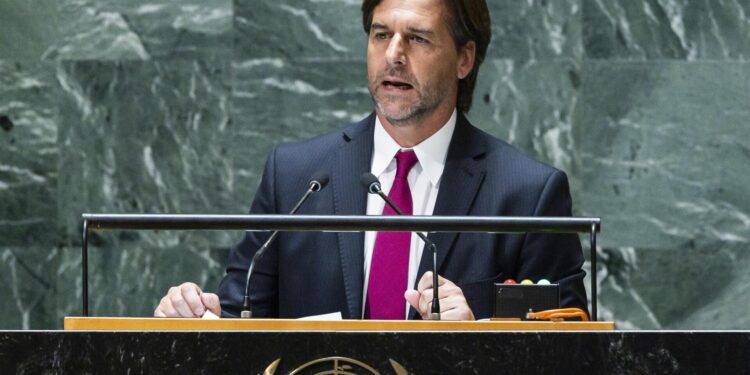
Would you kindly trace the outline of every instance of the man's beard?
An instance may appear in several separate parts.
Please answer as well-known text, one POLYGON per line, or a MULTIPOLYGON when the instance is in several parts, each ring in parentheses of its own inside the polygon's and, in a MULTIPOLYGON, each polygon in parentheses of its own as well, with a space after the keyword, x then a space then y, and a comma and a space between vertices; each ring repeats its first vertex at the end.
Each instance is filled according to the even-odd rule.
POLYGON ((427 87, 418 84, 413 76, 405 76, 392 70, 379 74, 374 82, 371 81, 368 87, 373 101, 379 113, 385 117, 389 123, 395 126, 405 126, 418 125, 439 106, 442 99, 440 92, 442 88, 437 86, 427 87), (418 96, 415 102, 404 102, 403 96, 386 94, 381 92, 378 94, 377 89, 381 87, 382 77, 389 76, 397 77, 409 83, 418 96), (388 110, 384 104, 388 102, 397 102, 399 105, 396 110, 388 110))

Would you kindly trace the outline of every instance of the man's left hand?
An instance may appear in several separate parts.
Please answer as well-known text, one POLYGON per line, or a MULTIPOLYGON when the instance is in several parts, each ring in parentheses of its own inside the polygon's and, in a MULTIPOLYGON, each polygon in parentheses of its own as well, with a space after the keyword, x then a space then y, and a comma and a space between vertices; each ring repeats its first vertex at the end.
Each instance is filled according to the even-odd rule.
MULTIPOLYGON (((475 320, 473 313, 468 304, 461 289, 451 281, 438 275, 438 287, 441 315, 441 320, 475 320)), ((417 290, 412 289, 408 290, 404 293, 404 297, 417 312, 421 315, 422 319, 428 319, 430 314, 433 297, 433 277, 432 272, 426 272, 420 280, 417 286, 417 290)))

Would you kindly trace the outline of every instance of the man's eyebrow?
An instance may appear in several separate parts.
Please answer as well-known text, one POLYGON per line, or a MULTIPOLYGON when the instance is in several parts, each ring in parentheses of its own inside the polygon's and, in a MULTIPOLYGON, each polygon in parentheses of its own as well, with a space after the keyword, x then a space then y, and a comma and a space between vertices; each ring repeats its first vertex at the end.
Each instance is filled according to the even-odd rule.
MULTIPOLYGON (((413 34, 417 34, 427 36, 431 36, 436 35, 434 31, 430 29, 415 27, 411 26, 407 27, 407 31, 413 34)), ((389 27, 381 23, 373 22, 371 25, 371 30, 390 30, 389 27)))
POLYGON ((413 27, 407 27, 407 29, 410 33, 423 35, 428 36, 432 36, 436 33, 435 32, 429 29, 413 27))
POLYGON ((371 29, 383 30, 387 30, 389 29, 386 25, 374 22, 371 25, 371 29))

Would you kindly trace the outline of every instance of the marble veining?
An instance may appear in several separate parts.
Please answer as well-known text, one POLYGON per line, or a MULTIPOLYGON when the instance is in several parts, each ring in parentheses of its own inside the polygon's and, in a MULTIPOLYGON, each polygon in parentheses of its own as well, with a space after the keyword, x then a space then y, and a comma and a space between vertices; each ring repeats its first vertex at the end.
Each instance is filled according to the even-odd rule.
POLYGON ((667 58, 691 60, 704 59, 746 61, 750 54, 750 24, 748 20, 750 5, 747 1, 739 0, 718 1, 704 0, 657 0, 624 2, 608 0, 583 0, 583 38, 587 56, 594 58, 650 59, 667 58))
POLYGON ((519 61, 576 58, 580 58, 583 52, 583 47, 581 39, 581 0, 560 0, 556 1, 536 0, 514 2, 500 1, 487 1, 491 13, 493 37, 488 52, 488 58, 507 58, 519 61))
POLYGON ((232 10, 232 0, 194 1, 177 2, 166 0, 158 0, 154 2, 140 0, 126 4, 111 0, 88 1, 84 0, 66 0, 58 4, 58 15, 61 20, 58 39, 45 51, 43 58, 59 60, 147 60, 160 57, 206 57, 231 54, 232 10))
POLYGON ((0 371, 23 373, 46 371, 86 373, 105 371, 146 372, 169 372, 177 368, 182 371, 205 373, 233 373, 241 370, 259 374, 273 361, 280 359, 277 373, 287 373, 314 359, 337 356, 356 359, 384 373, 393 373, 392 359, 411 373, 492 373, 501 370, 522 374, 553 373, 561 374, 596 373, 621 374, 657 372, 667 374, 695 373, 710 374, 745 373, 749 370, 746 358, 750 343, 747 332, 706 332, 673 331, 663 332, 478 332, 440 333, 391 332, 383 333, 279 332, 7 332, 0 334, 0 371))

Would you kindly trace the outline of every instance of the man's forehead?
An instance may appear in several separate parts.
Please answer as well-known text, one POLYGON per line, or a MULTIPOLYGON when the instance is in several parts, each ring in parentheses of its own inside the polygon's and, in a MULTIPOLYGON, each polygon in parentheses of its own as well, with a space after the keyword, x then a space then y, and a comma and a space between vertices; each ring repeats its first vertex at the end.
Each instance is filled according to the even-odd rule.
POLYGON ((372 24, 389 28, 403 26, 423 29, 439 27, 444 23, 445 19, 443 16, 445 9, 443 0, 385 0, 375 7, 373 14, 372 24))

